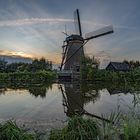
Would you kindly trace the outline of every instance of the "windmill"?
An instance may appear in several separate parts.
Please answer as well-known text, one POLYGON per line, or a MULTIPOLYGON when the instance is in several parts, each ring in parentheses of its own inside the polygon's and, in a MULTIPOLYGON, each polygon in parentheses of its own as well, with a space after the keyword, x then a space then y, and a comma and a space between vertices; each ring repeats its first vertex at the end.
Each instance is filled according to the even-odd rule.
POLYGON ((83 48, 84 46, 89 40, 112 33, 113 33, 113 27, 111 25, 109 26, 104 27, 95 31, 85 34, 85 38, 83 37, 82 36, 82 32, 80 18, 79 11, 77 8, 75 12, 74 10, 74 20, 76 32, 76 34, 71 34, 73 35, 68 36, 66 32, 66 36, 67 35, 63 45, 62 47, 63 49, 62 58, 61 67, 60 65, 60 70, 62 70, 66 71, 70 70, 74 72, 80 72, 81 66, 82 65, 81 62, 82 58, 84 58, 84 50, 83 48))

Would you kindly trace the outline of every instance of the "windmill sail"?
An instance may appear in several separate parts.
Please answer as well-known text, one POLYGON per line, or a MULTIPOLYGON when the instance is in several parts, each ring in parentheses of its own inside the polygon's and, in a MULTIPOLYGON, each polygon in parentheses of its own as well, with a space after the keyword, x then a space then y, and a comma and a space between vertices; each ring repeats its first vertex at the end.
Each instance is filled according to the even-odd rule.
POLYGON ((80 19, 79 10, 77 8, 74 12, 74 22, 75 26, 76 34, 82 36, 82 33, 80 19))
POLYGON ((92 32, 85 34, 85 40, 87 40, 99 37, 105 35, 112 33, 113 33, 113 29, 112 25, 108 26, 107 26, 92 32))

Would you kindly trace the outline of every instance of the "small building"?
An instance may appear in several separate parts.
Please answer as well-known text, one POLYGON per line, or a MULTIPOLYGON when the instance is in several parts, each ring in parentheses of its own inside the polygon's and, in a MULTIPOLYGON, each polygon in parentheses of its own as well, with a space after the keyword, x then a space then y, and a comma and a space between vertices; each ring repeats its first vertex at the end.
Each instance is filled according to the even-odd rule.
POLYGON ((124 71, 125 72, 130 70, 130 66, 126 63, 122 62, 110 62, 106 68, 106 70, 120 71, 124 71))

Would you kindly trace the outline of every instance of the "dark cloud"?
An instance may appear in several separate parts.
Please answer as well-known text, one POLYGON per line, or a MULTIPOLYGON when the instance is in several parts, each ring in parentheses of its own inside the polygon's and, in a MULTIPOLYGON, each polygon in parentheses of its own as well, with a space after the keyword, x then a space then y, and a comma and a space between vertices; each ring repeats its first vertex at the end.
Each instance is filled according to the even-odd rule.
POLYGON ((27 63, 31 63, 32 61, 32 59, 31 58, 23 57, 16 55, 0 55, 0 59, 3 59, 9 63, 22 62, 27 63))

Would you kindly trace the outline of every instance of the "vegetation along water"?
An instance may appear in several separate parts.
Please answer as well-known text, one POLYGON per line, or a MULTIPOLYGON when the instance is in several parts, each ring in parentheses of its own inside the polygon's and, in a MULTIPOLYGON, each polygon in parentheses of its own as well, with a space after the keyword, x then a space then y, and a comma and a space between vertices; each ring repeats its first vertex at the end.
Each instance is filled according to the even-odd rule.
MULTIPOLYGON (((0 76, 0 94, 1 102, 0 117, 6 119, 1 120, 0 129, 0 140, 38 140, 42 139, 51 140, 81 140, 79 139, 88 140, 140 140, 140 116, 139 112, 140 98, 140 71, 138 67, 134 68, 127 72, 110 71, 97 69, 97 67, 93 68, 89 63, 82 71, 82 75, 88 82, 83 81, 71 83, 54 83, 52 86, 52 83, 56 77, 56 72, 51 69, 51 64, 43 66, 44 60, 35 60, 30 64, 26 64, 26 67, 21 64, 8 64, 1 60, 1 64, 2 66, 0 76), (26 126, 30 125, 29 119, 43 123, 48 122, 47 125, 43 125, 47 131, 41 132, 26 126), (57 122, 59 117, 63 120, 61 127, 58 127, 54 122, 57 122), (7 102, 10 96, 12 102, 6 105, 6 100, 7 102), (14 116, 16 120, 11 120, 10 116, 14 116), (54 125, 50 129, 48 128, 51 124, 51 121, 54 125), (20 121, 28 122, 22 125, 21 125, 20 121), (93 117, 95 115, 99 116, 104 119, 93 117), (130 102, 125 104, 128 98, 130 102), (116 102, 118 106, 112 106, 116 102), (91 109, 91 103, 95 105, 91 109), (20 98, 24 96, 25 100, 20 98), (116 110, 109 110, 110 108, 116 110), (47 110, 46 107, 51 109, 47 110)), ((37 127, 37 124, 33 124, 32 127, 37 127)))

